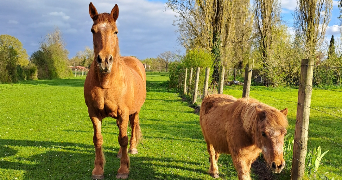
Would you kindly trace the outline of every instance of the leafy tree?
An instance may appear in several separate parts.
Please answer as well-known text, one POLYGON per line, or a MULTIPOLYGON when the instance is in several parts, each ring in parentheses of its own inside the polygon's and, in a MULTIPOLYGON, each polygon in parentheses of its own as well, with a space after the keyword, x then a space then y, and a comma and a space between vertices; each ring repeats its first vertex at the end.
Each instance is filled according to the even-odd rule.
POLYGON ((79 66, 83 66, 89 68, 92 63, 94 59, 94 52, 92 48, 86 47, 84 51, 81 51, 77 52, 76 56, 71 59, 69 63, 69 65, 74 66, 74 65, 79 66))
POLYGON ((29 64, 29 60, 27 53, 25 48, 24 50, 22 43, 16 38, 12 36, 8 35, 0 35, 0 46, 5 47, 11 47, 17 52, 18 60, 17 65, 25 66, 29 64))
POLYGON ((336 58, 337 54, 336 56, 335 46, 335 43, 334 36, 332 35, 329 46, 328 53, 328 59, 336 58))
POLYGON ((31 57, 31 61, 37 65, 38 69, 38 79, 45 79, 64 78, 72 75, 71 71, 68 67, 68 52, 65 47, 60 31, 57 28, 53 33, 46 35, 44 42, 41 43, 39 50, 33 53, 31 57))

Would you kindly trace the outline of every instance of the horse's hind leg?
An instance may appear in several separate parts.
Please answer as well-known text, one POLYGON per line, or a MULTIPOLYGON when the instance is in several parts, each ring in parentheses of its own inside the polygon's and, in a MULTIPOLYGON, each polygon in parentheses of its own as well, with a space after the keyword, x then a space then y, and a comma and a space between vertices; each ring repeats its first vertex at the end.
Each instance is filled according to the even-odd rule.
POLYGON ((141 132, 139 122, 139 112, 136 113, 131 115, 130 116, 130 124, 132 131, 130 142, 130 144, 129 153, 133 154, 137 154, 138 152, 137 148, 138 142, 141 136, 141 132))
POLYGON ((94 164, 95 166, 92 172, 92 179, 102 179, 105 177, 103 176, 104 170, 105 158, 103 153, 102 151, 103 137, 101 133, 101 129, 102 121, 96 117, 91 117, 91 119, 93 124, 94 132, 93 141, 95 148, 95 160, 94 164))
POLYGON ((219 157, 219 153, 216 152, 212 144, 207 143, 207 148, 210 158, 209 156, 210 162, 209 174, 214 178, 218 178, 219 177, 219 173, 217 163, 217 161, 219 157))

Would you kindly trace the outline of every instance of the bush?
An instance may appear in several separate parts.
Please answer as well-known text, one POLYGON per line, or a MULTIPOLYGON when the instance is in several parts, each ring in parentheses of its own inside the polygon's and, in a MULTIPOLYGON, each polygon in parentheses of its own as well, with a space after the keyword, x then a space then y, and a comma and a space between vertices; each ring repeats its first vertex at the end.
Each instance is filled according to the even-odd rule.
MULTIPOLYGON (((202 92, 203 90, 204 81, 205 77, 205 68, 210 67, 213 65, 213 55, 208 51, 204 49, 200 49, 199 48, 195 49, 192 49, 188 51, 186 55, 182 58, 180 62, 174 62, 169 65, 169 69, 170 73, 169 74, 170 82, 169 84, 171 88, 176 88, 180 91, 182 91, 182 88, 184 84, 184 80, 185 68, 188 68, 188 73, 187 77, 188 81, 187 84, 188 84, 190 76, 190 69, 193 68, 192 81, 192 83, 190 87, 189 93, 193 93, 195 84, 194 82, 196 77, 196 73, 197 67, 200 67, 199 86, 199 91, 202 92)), ((212 69, 210 75, 209 77, 211 77, 212 71, 212 69)))

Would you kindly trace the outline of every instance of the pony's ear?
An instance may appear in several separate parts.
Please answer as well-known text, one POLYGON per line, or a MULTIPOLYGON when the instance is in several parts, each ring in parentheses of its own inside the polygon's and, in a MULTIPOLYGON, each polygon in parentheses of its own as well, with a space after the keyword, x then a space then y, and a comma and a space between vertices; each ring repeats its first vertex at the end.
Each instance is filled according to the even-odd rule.
POLYGON ((91 18, 94 19, 95 16, 99 14, 98 13, 95 7, 92 3, 93 2, 90 2, 89 7, 89 13, 91 18))
POLYGON ((280 111, 280 112, 284 114, 286 117, 288 113, 288 108, 286 108, 280 111))
POLYGON ((113 9, 112 8, 111 14, 114 19, 115 22, 118 18, 119 14, 119 9, 117 4, 116 3, 113 9))
POLYGON ((258 107, 256 107, 256 111, 257 115, 261 121, 265 120, 266 118, 266 112, 258 107))

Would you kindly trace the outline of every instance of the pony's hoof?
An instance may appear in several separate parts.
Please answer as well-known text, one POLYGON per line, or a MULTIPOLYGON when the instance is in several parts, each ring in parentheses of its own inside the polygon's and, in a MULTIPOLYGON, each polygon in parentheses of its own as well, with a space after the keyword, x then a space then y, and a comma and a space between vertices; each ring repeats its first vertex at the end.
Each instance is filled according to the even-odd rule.
POLYGON ((92 175, 92 180, 103 180, 104 179, 104 175, 92 175))
POLYGON ((135 148, 131 149, 130 148, 128 152, 131 154, 138 154, 138 150, 135 148))
POLYGON ((219 178, 219 174, 217 173, 213 173, 215 174, 209 174, 214 178, 219 178))
POLYGON ((124 173, 122 174, 118 173, 116 176, 117 179, 127 179, 128 178, 128 174, 124 173))

